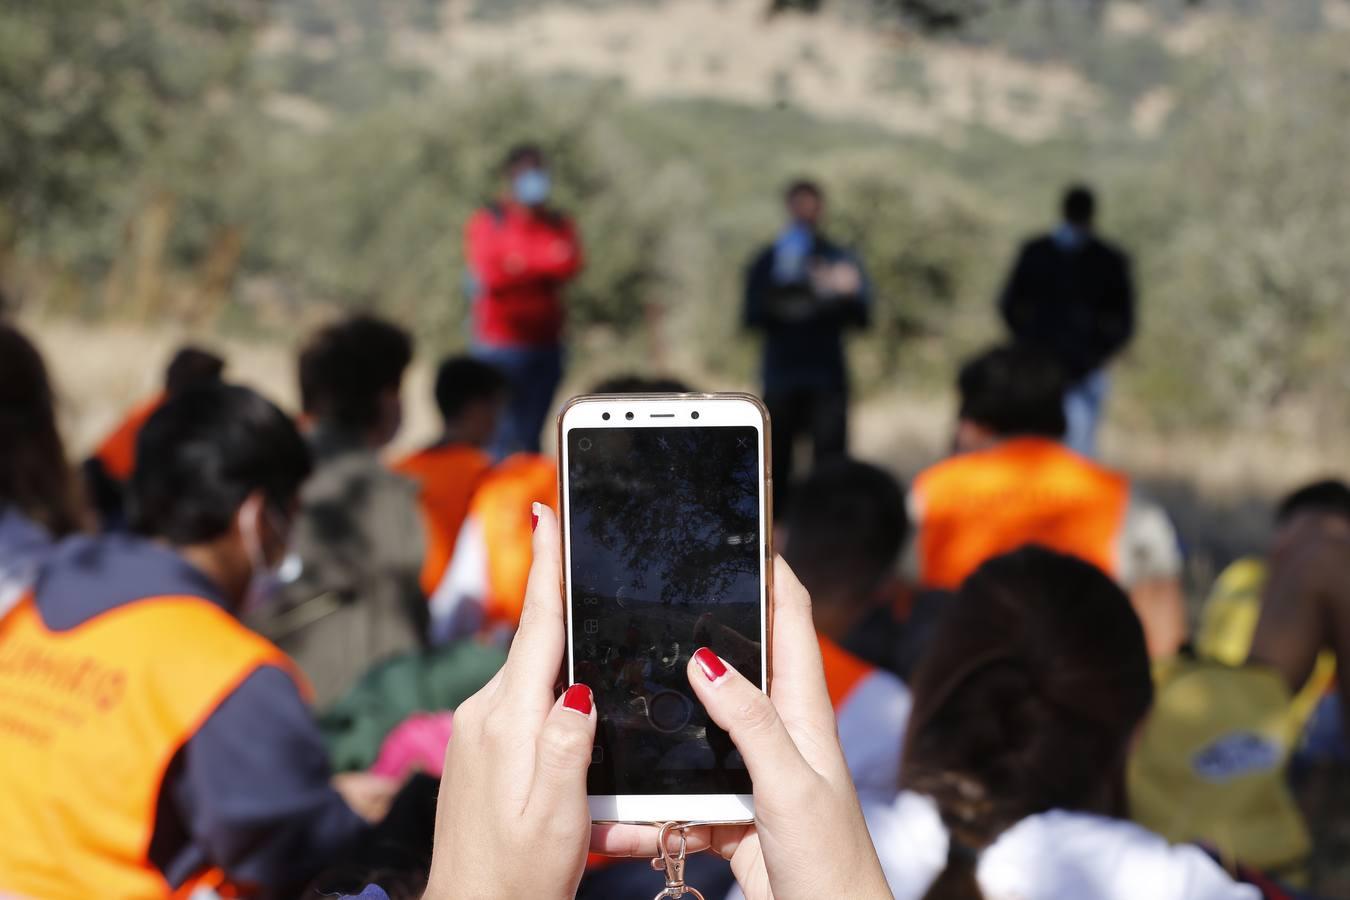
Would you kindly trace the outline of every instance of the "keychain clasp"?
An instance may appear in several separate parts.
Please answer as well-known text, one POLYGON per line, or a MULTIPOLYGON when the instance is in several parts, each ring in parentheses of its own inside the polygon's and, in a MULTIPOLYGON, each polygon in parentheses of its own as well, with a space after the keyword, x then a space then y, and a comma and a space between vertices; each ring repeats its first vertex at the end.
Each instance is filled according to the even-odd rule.
POLYGON ((685 829, 689 826, 673 822, 667 822, 661 826, 658 838, 659 856, 651 860, 651 865, 654 870, 665 872, 666 886, 653 900, 677 900, 688 895, 698 900, 706 900, 697 889, 684 884, 684 877, 687 852, 687 838, 685 829), (677 853, 670 854, 668 838, 672 830, 677 831, 679 838, 679 848, 677 853))

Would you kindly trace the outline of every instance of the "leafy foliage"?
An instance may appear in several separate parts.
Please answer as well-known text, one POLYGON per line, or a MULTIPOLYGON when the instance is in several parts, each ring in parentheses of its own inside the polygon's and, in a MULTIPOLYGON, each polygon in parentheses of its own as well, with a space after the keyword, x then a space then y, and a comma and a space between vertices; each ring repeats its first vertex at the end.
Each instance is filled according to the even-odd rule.
POLYGON ((621 140, 606 137, 603 95, 581 95, 574 104, 551 106, 518 84, 484 78, 474 96, 410 100, 351 116, 286 154, 265 176, 259 194, 267 199, 266 226, 251 241, 253 265, 282 274, 305 290, 347 305, 379 306, 449 343, 462 339, 467 314, 461 230, 474 208, 496 198, 500 160, 507 146, 527 138, 547 147, 556 179, 560 207, 578 214, 580 229, 594 247, 584 276, 569 296, 578 328, 602 324, 625 332, 641 320, 645 297, 660 274, 651 249, 662 233, 655 212, 633 202, 641 169, 621 140))
POLYGON ((1344 161, 1350 157, 1350 132, 1340 125, 1350 116, 1350 43, 1341 35, 1257 42, 1251 33, 1233 32, 1224 42, 1225 64, 1206 70, 1190 90, 1205 102, 1193 104, 1174 137, 1176 153, 1167 163, 1134 175, 1134 195, 1152 206, 1138 221, 1140 242, 1148 251, 1145 283, 1153 287, 1151 327, 1140 346, 1142 370, 1155 380, 1154 393, 1172 398, 1158 413, 1176 419, 1291 426, 1303 433, 1333 433, 1350 423, 1344 398, 1350 387, 1350 360, 1345 353, 1344 336, 1350 333, 1350 308, 1345 301, 1350 265, 1344 237, 1350 227, 1344 161), (1293 416, 1312 411, 1316 418, 1300 421, 1293 416))
MULTIPOLYGON (((1344 396, 1350 377, 1337 337, 1350 331, 1344 299, 1350 200, 1342 188, 1347 145, 1347 32, 1318 27, 1309 0, 1289 0, 1278 16, 1231 16, 1225 38, 1204 53, 1178 54, 1154 32, 1119 34, 1100 28, 1091 5, 1059 0, 988 3, 960 39, 1000 45, 1024 58, 1069 62, 1105 96, 1103 116, 1032 146, 974 127, 955 140, 900 139, 862 123, 817 120, 790 107, 755 109, 708 101, 636 101, 613 86, 569 81, 527 82, 493 70, 450 84, 392 52, 396 31, 437 27, 439 5, 428 0, 294 0, 268 11, 226 0, 21 1, 0 7, 0 263, 38 263, 91 295, 127 265, 210 274, 226 299, 223 322, 294 324, 293 314, 329 306, 375 307, 414 326, 431 350, 455 348, 466 340, 461 229, 472 210, 497 192, 497 163, 508 145, 525 138, 542 142, 554 160, 558 205, 577 216, 588 250, 588 269, 569 295, 575 363, 595 370, 644 367, 702 373, 699 382, 744 383, 754 377, 754 342, 740 330, 739 302, 744 262, 781 227, 780 188, 790 177, 812 174, 828 186, 832 234, 859 250, 874 283, 876 327, 854 341, 855 375, 863 390, 930 372, 945 382, 956 359, 998 333, 991 300, 1018 240, 1052 220, 1057 187, 1076 177, 1096 181, 1104 201, 1104 230, 1137 255, 1143 334, 1122 371, 1125 405, 1151 424, 1256 424, 1328 432, 1350 427, 1344 396), (1128 124, 1139 103, 1162 93, 1172 111, 1157 136, 1141 137, 1128 124), (145 240, 147 209, 164 245, 145 240)), ((1162 22, 1186 0, 1138 0, 1162 22)), ((112 304, 112 314, 145 315, 146 304, 112 304)))
POLYGON ((601 432, 594 456, 573 450, 574 482, 579 507, 604 513, 585 516, 574 537, 585 580, 578 590, 604 595, 614 592, 616 575, 635 600, 664 604, 717 601, 724 597, 744 597, 748 581, 752 593, 761 562, 756 553, 760 486, 754 464, 753 433, 746 429, 721 429, 717 441, 695 433, 697 429, 677 428, 654 432, 601 432), (661 471, 652 471, 652 462, 666 457, 680 461, 661 471), (750 440, 750 451, 732 439, 750 440))
POLYGON ((232 125, 258 12, 256 3, 230 0, 180 0, 176 2, 53 0, 15 0, 0 9, 0 199, 0 235, 86 265, 108 258, 117 222, 162 165, 201 159, 202 141, 210 141, 212 159, 219 165, 230 158, 232 125))

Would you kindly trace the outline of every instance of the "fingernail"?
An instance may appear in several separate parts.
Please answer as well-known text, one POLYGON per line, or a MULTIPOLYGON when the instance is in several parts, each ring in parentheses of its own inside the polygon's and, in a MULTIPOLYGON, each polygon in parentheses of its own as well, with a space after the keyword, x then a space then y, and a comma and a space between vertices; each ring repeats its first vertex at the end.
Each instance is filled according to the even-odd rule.
POLYGON ((722 660, 708 648, 704 647, 696 651, 692 656, 707 679, 711 682, 715 682, 727 673, 727 669, 722 660))
POLYGON ((592 691, 587 685, 578 683, 569 687, 563 695, 563 707, 588 717, 592 710, 592 691))
POLYGON ((537 502, 531 504, 531 528, 532 532, 536 529, 539 521, 539 516, 538 511, 539 505, 537 502))

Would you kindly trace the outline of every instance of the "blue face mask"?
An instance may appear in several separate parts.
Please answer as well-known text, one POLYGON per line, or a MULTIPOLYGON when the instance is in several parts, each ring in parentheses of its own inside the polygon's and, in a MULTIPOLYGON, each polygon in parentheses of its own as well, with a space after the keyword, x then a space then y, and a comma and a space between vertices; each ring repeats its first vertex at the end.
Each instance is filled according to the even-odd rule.
POLYGON ((549 198, 551 191, 551 178, 544 169, 532 168, 522 172, 515 177, 512 184, 513 195, 518 202, 529 207, 535 207, 543 205, 549 198))

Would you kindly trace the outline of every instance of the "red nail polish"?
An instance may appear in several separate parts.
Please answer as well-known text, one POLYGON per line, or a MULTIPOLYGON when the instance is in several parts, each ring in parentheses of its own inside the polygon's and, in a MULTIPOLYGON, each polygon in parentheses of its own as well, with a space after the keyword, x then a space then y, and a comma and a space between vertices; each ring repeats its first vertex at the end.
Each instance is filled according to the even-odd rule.
POLYGON ((592 691, 586 684, 574 684, 567 689, 563 697, 563 707, 586 716, 590 715, 592 708, 592 691))
POLYGON ((716 681, 727 673, 727 669, 722 660, 708 648, 704 647, 694 652, 693 657, 705 676, 710 681, 716 681))
POLYGON ((539 517, 537 513, 533 511, 532 507, 531 514, 531 528, 532 532, 536 529, 539 521, 539 517))

